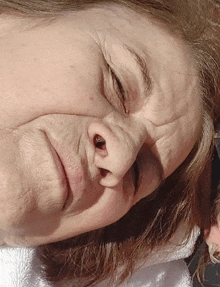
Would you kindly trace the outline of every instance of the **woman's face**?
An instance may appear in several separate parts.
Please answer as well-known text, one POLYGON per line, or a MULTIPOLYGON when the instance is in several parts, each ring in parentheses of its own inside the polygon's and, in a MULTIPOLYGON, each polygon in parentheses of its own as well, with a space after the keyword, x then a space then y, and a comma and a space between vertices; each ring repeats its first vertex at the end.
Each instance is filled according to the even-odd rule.
POLYGON ((189 49, 183 42, 146 17, 123 7, 111 5, 84 11, 70 13, 51 21, 41 21, 11 17, 2 15, 0 19, 0 97, 0 232, 2 241, 10 245, 36 245, 64 239, 108 225, 118 220, 139 200, 153 192, 164 178, 168 176, 184 161, 198 138, 201 124, 201 114, 200 93, 197 74, 189 49))

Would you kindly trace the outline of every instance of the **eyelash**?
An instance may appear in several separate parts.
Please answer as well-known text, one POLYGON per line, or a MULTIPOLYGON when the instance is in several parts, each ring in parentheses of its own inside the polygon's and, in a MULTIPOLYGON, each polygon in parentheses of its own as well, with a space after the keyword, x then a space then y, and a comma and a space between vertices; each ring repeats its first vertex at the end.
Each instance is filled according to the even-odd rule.
POLYGON ((137 159, 136 159, 132 166, 132 171, 134 175, 134 186, 135 190, 134 194, 136 194, 138 190, 140 182, 140 172, 139 167, 137 161, 137 159))
POLYGON ((122 106, 124 112, 127 114, 128 112, 125 105, 126 96, 125 98, 126 93, 121 82, 117 76, 111 68, 110 71, 113 83, 114 89, 116 92, 122 106))

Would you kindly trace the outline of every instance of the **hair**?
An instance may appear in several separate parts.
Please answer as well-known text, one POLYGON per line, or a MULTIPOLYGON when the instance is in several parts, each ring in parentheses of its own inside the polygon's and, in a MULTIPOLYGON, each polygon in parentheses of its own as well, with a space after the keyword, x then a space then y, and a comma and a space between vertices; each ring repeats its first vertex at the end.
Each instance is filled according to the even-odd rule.
POLYGON ((74 286, 92 286, 104 280, 109 280, 109 286, 120 284, 134 272, 138 260, 146 260, 154 248, 165 245, 175 233, 180 224, 184 222, 188 227, 183 241, 187 240, 196 225, 205 228, 210 225, 209 218, 209 206, 210 176, 211 170, 210 163, 214 130, 214 124, 218 122, 219 110, 219 83, 220 79, 219 26, 218 21, 219 1, 209 0, 74 0, 1 0, 0 5, 0 11, 26 17, 57 17, 67 11, 75 11, 111 3, 123 5, 153 18, 171 32, 181 37, 190 48, 196 63, 199 76, 203 109, 201 131, 197 142, 188 157, 174 173, 168 177, 158 189, 149 197, 144 198, 133 207, 125 216, 115 223, 100 229, 89 232, 64 241, 49 244, 38 247, 38 255, 42 264, 42 269, 47 280, 59 286, 68 282, 74 286))

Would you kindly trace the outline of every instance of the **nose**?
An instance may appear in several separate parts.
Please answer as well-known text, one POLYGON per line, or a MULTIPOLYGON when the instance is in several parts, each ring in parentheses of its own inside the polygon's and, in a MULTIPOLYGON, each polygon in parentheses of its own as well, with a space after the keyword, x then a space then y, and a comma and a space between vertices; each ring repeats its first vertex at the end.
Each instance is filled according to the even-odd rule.
POLYGON ((128 132, 125 132, 122 128, 118 127, 112 129, 108 126, 102 123, 95 122, 89 125, 88 134, 91 142, 94 146, 94 162, 95 166, 99 169, 101 177, 100 184, 105 187, 113 187, 118 185, 121 181, 134 162, 136 158, 138 150, 138 144, 134 142, 128 132))

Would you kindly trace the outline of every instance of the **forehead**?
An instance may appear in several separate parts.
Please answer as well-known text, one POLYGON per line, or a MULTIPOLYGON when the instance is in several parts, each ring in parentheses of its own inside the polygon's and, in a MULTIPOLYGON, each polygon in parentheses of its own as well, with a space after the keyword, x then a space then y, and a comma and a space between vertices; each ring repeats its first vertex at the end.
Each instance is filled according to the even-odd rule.
POLYGON ((172 33, 165 25, 154 19, 147 13, 141 14, 126 7, 117 5, 105 5, 102 7, 89 9, 84 11, 72 12, 58 19, 59 29, 56 29, 58 33, 68 37, 67 32, 71 39, 71 35, 78 32, 78 36, 83 38, 94 44, 94 50, 97 49, 107 62, 116 67, 135 69, 136 67, 132 66, 132 59, 136 58, 136 63, 139 62, 139 68, 143 69, 144 64, 147 71, 153 79, 159 77, 158 75, 163 73, 163 76, 167 77, 167 86, 171 84, 173 88, 184 90, 188 85, 190 81, 198 81, 197 69, 192 50, 188 44, 181 39, 180 35, 176 33, 172 33), (172 74, 169 78, 168 70, 172 74), (68 31, 64 32, 68 26, 68 31), (133 52, 137 55, 136 57, 133 52))
MULTIPOLYGON (((189 59, 191 52, 177 34, 171 34, 170 29, 168 30, 165 24, 162 24, 154 19, 146 12, 141 14, 121 5, 109 4, 104 4, 99 7, 78 11, 72 11, 57 15, 52 18, 47 18, 9 17, 3 14, 0 18, 0 22, 1 26, 0 31, 1 36, 12 34, 13 36, 17 33, 28 31, 32 34, 39 35, 46 46, 50 42, 44 37, 47 33, 51 40, 56 37, 58 42, 65 38, 69 38, 69 42, 75 38, 77 32, 79 38, 87 35, 97 43, 101 43, 103 51, 108 43, 112 44, 116 41, 122 44, 127 44, 146 53, 148 57, 153 59, 155 54, 157 54, 157 62, 163 60, 164 53, 166 53, 166 64, 169 65, 172 61, 173 69, 178 69, 179 65, 184 64, 175 56, 184 56, 185 63, 193 59, 189 59)), ((68 44, 67 39, 64 44, 68 44)))
POLYGON ((70 76, 71 67, 76 67, 85 74, 85 69, 88 76, 97 75, 102 64, 106 61, 116 68, 120 72, 124 70, 141 78, 141 74, 138 71, 136 62, 130 51, 135 51, 142 59, 152 80, 154 91, 157 91, 157 97, 152 97, 157 104, 158 109, 151 113, 152 117, 149 119, 157 125, 162 125, 181 115, 182 103, 189 104, 187 100, 188 91, 191 86, 192 81, 197 82, 197 74, 191 50, 177 35, 173 35, 146 14, 140 14, 125 7, 116 5, 106 5, 101 7, 66 13, 53 19, 34 19, 9 17, 5 22, 5 15, 0 19, 1 23, 8 23, 1 26, 0 34, 7 40, 0 47, 2 56, 4 55, 3 63, 7 61, 7 68, 3 65, 2 75, 9 73, 13 80, 5 79, 4 83, 10 80, 9 86, 16 83, 16 90, 20 89, 23 96, 25 86, 29 98, 34 91, 29 92, 29 88, 37 85, 39 91, 39 84, 44 85, 46 90, 53 94, 57 92, 57 87, 69 86, 71 90, 75 84, 70 76), (179 113, 174 115, 172 102, 179 113), (170 96, 164 98, 164 89, 170 96), (61 80, 60 75, 65 76, 65 83, 61 80), (158 110, 162 113, 158 118, 158 110), (25 81, 28 76, 31 81, 25 81), (22 80, 25 85, 19 85, 22 80))
MULTIPOLYGON (((147 13, 141 14, 123 6, 115 5, 107 5, 100 8, 95 8, 84 11, 74 12, 60 19, 60 25, 68 26, 71 34, 71 29, 75 30, 77 26, 80 35, 86 35, 90 37, 90 41, 95 43, 107 62, 114 65, 116 61, 120 67, 124 67, 130 63, 132 58, 135 58, 133 51, 138 55, 138 63, 142 62, 141 69, 145 65, 147 70, 152 78, 157 77, 163 70, 164 74, 168 69, 172 74, 172 85, 175 85, 175 88, 186 88, 188 85, 185 80, 190 81, 190 79, 198 81, 197 69, 192 50, 188 44, 181 39, 180 35, 176 33, 171 33, 167 27, 154 19, 147 13), (78 23, 74 26, 73 19, 78 23)), ((130 66, 131 70, 135 67, 130 66)))

